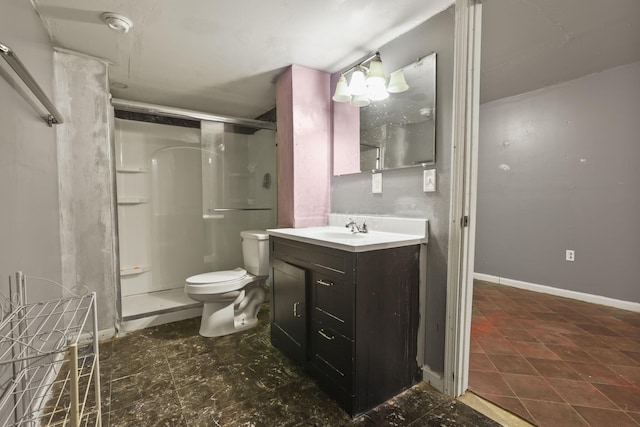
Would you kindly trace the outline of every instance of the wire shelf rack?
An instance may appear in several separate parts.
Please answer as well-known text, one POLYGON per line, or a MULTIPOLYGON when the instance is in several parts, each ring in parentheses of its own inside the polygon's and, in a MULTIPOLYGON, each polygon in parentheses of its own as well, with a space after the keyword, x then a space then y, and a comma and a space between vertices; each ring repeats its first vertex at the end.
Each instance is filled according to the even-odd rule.
POLYGON ((32 303, 26 302, 26 278, 19 271, 16 275, 16 288, 7 300, 0 323, 0 385, 3 391, 0 397, 0 426, 101 426, 101 417, 99 361, 96 303, 95 293, 32 303))

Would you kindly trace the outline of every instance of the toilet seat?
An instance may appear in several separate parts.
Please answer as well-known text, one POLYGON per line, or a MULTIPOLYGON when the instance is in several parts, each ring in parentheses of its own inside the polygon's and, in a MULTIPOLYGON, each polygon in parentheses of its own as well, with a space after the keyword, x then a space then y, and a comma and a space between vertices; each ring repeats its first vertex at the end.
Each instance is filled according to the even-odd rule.
POLYGON ((232 270, 228 270, 209 272, 200 274, 187 278, 186 282, 190 284, 208 284, 224 282, 229 281, 234 281, 242 278, 247 274, 246 270, 240 268, 236 268, 232 270))
POLYGON ((247 273, 246 269, 236 268, 232 270, 225 270, 205 273, 193 276, 186 279, 186 286, 188 293, 197 294, 218 294, 232 291, 240 289, 253 280, 253 276, 247 273))

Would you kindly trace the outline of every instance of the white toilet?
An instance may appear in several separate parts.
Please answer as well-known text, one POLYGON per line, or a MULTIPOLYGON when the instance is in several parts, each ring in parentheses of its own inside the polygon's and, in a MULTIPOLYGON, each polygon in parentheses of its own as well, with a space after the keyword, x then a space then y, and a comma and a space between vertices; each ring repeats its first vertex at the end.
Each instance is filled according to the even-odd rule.
POLYGON ((185 292, 190 298, 204 303, 200 331, 200 335, 207 337, 217 337, 245 330, 256 326, 258 321, 257 315, 261 305, 265 298, 265 283, 269 273, 269 236, 265 231, 257 230, 241 231, 242 248, 244 263, 244 269, 240 268, 229 270, 210 272, 192 276, 186 279, 185 292))

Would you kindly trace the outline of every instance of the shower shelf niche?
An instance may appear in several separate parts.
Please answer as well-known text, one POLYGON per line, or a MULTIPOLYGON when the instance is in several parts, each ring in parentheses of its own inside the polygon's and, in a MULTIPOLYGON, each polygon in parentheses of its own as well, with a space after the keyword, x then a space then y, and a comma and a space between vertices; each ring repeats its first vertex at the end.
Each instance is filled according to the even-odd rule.
POLYGON ((135 167, 118 167, 115 172, 122 173, 147 173, 148 169, 147 168, 135 167))
POLYGON ((149 199, 144 197, 121 197, 119 198, 118 199, 118 204, 121 205, 127 205, 144 204, 149 202, 149 199))
POLYGON ((121 268, 120 272, 120 276, 131 276, 141 274, 150 271, 150 266, 145 265, 141 265, 139 266, 127 267, 121 268))

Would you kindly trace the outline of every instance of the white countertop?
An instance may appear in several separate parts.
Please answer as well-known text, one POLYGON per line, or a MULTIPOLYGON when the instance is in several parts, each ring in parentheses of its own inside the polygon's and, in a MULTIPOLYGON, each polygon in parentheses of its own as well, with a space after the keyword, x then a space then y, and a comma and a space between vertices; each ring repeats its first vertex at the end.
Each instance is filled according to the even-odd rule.
POLYGON ((394 232, 370 230, 368 233, 352 233, 347 227, 331 226, 325 226, 323 227, 293 228, 269 229, 267 231, 270 235, 316 245, 352 252, 361 252, 405 246, 426 243, 426 233, 418 234, 394 233, 394 232))

